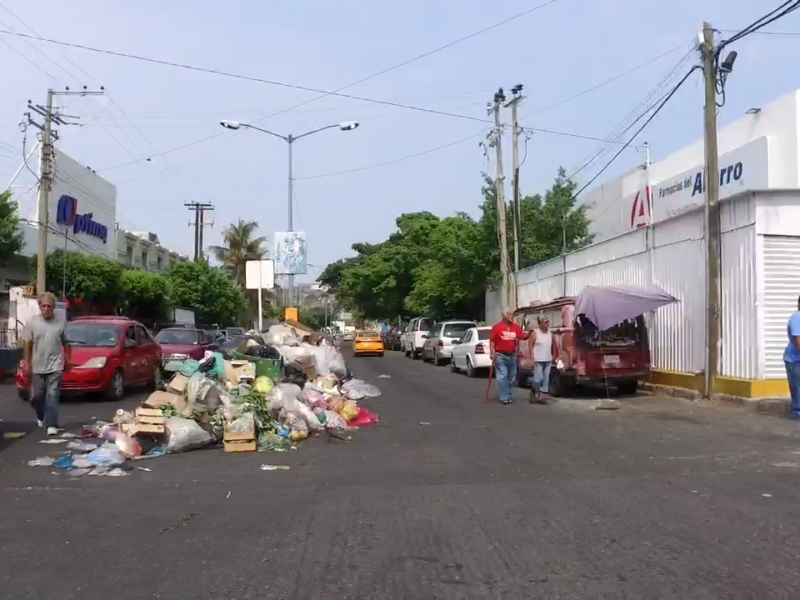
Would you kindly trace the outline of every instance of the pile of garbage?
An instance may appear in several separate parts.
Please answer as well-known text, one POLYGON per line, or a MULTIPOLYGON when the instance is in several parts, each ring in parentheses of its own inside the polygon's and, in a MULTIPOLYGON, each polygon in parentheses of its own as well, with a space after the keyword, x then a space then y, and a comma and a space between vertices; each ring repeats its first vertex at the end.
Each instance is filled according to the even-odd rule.
POLYGON ((347 441, 345 434, 378 421, 379 416, 358 405, 359 400, 381 396, 377 387, 352 376, 339 350, 299 324, 290 323, 272 326, 266 334, 250 332, 223 345, 218 352, 206 352, 203 360, 170 360, 163 366, 168 376, 163 389, 155 391, 134 411, 119 410, 110 422, 97 421, 83 427, 81 434, 66 434, 50 443, 66 443, 65 452, 60 458, 43 457, 30 462, 31 466, 50 466, 79 475, 127 475, 131 468, 130 461, 222 445, 226 452, 285 452, 312 436, 321 434, 347 441))

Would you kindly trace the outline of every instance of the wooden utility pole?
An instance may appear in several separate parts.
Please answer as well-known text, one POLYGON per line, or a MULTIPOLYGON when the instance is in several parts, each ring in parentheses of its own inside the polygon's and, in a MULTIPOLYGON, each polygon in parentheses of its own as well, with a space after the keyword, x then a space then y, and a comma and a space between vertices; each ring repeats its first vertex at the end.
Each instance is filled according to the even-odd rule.
POLYGON ((705 106, 704 115, 705 165, 704 182, 706 194, 705 199, 706 284, 706 346, 704 395, 708 398, 712 396, 719 366, 720 322, 720 223, 719 200, 719 176, 717 130, 717 87, 716 49, 714 43, 714 31, 709 23, 705 22, 703 26, 703 42, 701 50, 705 88, 705 106))
POLYGON ((54 93, 53 89, 48 89, 42 135, 42 140, 40 158, 38 201, 38 236, 37 275, 36 289, 37 295, 46 292, 46 268, 48 232, 50 219, 49 212, 49 201, 52 182, 52 142, 53 104, 54 93))
MULTIPOLYGON (((518 105, 525 98, 521 94, 523 87, 521 83, 512 88, 512 98, 505 106, 511 108, 512 129, 512 133, 513 191, 512 201, 513 221, 514 269, 515 274, 519 271, 520 267, 521 241, 522 237, 519 175, 520 171, 519 146, 520 129, 518 115, 518 105)), ((516 292, 514 296, 516 307, 516 292)))
POLYGON ((496 175, 495 179, 497 216, 498 238, 500 253, 500 265, 503 283, 503 299, 504 305, 513 309, 515 308, 513 300, 516 294, 512 287, 511 266, 509 258, 507 238, 506 206, 505 195, 505 178, 503 168, 502 143, 502 125, 500 112, 506 98, 502 88, 494 94, 494 101, 488 112, 494 114, 495 125, 493 139, 496 152, 496 175))

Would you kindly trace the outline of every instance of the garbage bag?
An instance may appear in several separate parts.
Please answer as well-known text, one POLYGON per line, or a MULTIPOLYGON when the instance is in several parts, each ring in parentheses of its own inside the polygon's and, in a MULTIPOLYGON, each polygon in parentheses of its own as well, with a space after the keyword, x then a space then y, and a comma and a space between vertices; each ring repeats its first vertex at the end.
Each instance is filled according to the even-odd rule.
POLYGON ((347 400, 342 408, 338 413, 348 422, 353 420, 359 415, 359 409, 355 402, 351 400, 347 400))
POLYGON ((371 425, 376 423, 380 420, 377 414, 373 413, 362 407, 358 407, 358 413, 356 417, 348 422, 350 426, 359 427, 371 425))
POLYGON ((87 461, 93 466, 109 468, 119 466, 125 463, 125 457, 116 445, 112 443, 106 443, 86 455, 82 458, 87 461))
POLYGON ((346 374, 347 368, 343 357, 340 351, 336 348, 332 346, 317 346, 313 348, 317 372, 323 375, 333 374, 338 377, 342 377, 346 374))
POLYGON ((221 380, 224 378, 225 372, 224 358, 222 354, 218 352, 214 352, 206 351, 203 359, 200 363, 200 370, 214 378, 221 380))
POLYGON ((227 429, 230 433, 241 435, 249 434, 255 430, 255 420, 252 413, 245 413, 229 423, 228 422, 227 429))
POLYGON ((198 370, 200 366, 200 362, 190 359, 186 359, 179 368, 179 372, 188 377, 192 377, 198 370))
POLYGON ((277 324, 270 327, 266 336, 266 341, 271 344, 276 346, 289 345, 298 345, 301 341, 294 335, 294 331, 289 326, 277 324))
POLYGON ((302 393, 300 387, 291 383, 280 383, 267 394, 267 398, 273 411, 278 412, 286 406, 292 399, 296 400, 302 393))
POLYGON ((167 420, 165 424, 167 435, 167 442, 166 446, 169 453, 174 453, 184 452, 201 448, 211 444, 213 441, 213 437, 193 420, 178 417, 174 417, 167 420))
POLYGON ((378 397, 382 394, 379 389, 373 385, 359 379, 352 378, 346 382, 341 386, 342 393, 350 400, 359 400, 365 398, 371 398, 378 397))
POLYGON ((257 392, 263 394, 267 394, 274 388, 272 381, 269 377, 265 376, 260 376, 255 379, 253 389, 257 392))
POLYGON ((330 410, 325 411, 325 427, 327 430, 338 431, 343 431, 347 430, 347 423, 342 417, 342 416, 335 412, 330 410))

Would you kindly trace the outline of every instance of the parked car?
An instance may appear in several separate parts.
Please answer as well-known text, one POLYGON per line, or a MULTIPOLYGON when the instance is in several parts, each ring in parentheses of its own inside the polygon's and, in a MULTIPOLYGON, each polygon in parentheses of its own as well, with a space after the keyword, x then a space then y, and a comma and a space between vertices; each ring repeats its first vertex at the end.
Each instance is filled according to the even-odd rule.
POLYGON ((469 377, 475 377, 479 370, 487 370, 491 367, 490 348, 489 340, 492 328, 488 326, 480 326, 468 329, 460 340, 453 342, 450 364, 452 372, 465 371, 469 377))
POLYGON ((376 355, 383 357, 385 350, 383 341, 379 333, 370 331, 361 331, 356 334, 353 346, 353 355, 357 356, 369 354, 376 355))
POLYGON ((387 350, 397 351, 401 350, 402 346, 401 338, 403 331, 403 327, 393 327, 384 334, 384 343, 387 350))
POLYGON ((401 339, 402 343, 403 351, 406 357, 417 359, 421 357, 425 339, 424 336, 428 334, 433 324, 433 320, 427 317, 417 317, 412 319, 406 327, 401 339))
MULTIPOLYGON (((67 323, 66 332, 71 357, 62 378, 61 392, 73 394, 104 393, 111 401, 123 398, 125 388, 145 384, 154 389, 161 384, 162 348, 141 323, 122 317, 99 317, 79 317, 67 323)), ((19 365, 16 376, 16 388, 21 399, 29 400, 31 383, 19 365)))
POLYGON ((354 334, 351 332, 345 332, 342 336, 341 341, 346 342, 352 342, 354 339, 354 334))
POLYGON ((201 360, 206 351, 217 350, 218 344, 213 336, 203 330, 186 328, 170 328, 160 330, 155 339, 161 344, 164 364, 170 360, 184 360, 188 359, 201 360))
MULTIPOLYGON (((637 391, 639 380, 645 377, 650 368, 650 355, 647 325, 643 316, 626 320, 600 333, 594 324, 583 315, 574 315, 576 298, 565 297, 556 299, 548 303, 519 309, 515 313, 514 319, 524 330, 531 330, 538 314, 544 314, 550 320, 550 329, 557 344, 563 369, 552 367, 550 391, 555 396, 569 395, 576 386, 587 385, 616 386, 621 394, 632 394, 637 391)), ((532 359, 528 343, 519 343, 517 352, 518 370, 518 384, 524 386, 532 369, 532 359)))
POLYGON ((453 342, 461 339, 465 332, 469 329, 477 327, 477 324, 473 321, 447 321, 434 324, 429 333, 423 336, 424 340, 422 351, 422 359, 425 363, 429 361, 438 366, 449 363, 453 347, 453 342))

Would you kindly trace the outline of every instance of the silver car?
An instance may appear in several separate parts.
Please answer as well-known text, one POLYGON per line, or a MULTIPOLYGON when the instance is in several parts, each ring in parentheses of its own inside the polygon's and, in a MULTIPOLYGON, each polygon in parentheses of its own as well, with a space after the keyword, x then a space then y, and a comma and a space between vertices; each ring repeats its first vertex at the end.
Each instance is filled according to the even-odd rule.
POLYGON ((478 325, 473 321, 452 320, 434 324, 425 338, 422 350, 422 359, 427 362, 429 361, 438 366, 449 363, 452 353, 454 341, 460 340, 466 331, 478 325))

